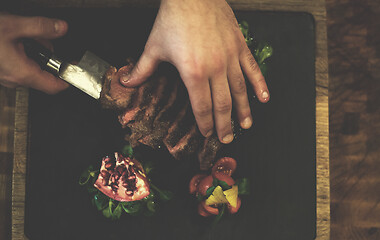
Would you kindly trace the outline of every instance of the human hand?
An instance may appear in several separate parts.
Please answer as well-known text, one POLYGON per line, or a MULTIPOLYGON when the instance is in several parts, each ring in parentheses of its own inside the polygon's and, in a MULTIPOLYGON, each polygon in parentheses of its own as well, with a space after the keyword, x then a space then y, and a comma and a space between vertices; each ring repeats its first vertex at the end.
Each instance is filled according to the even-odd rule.
POLYGON ((56 93, 68 87, 67 83, 47 72, 42 70, 39 65, 25 55, 24 47, 20 40, 23 38, 31 38, 38 39, 45 45, 50 45, 47 40, 57 38, 62 36, 66 33, 68 28, 67 23, 61 20, 45 18, 46 17, 24 17, 0 13, 0 84, 4 86, 13 88, 19 86, 24 86, 29 87, 51 94, 56 93))
POLYGON ((234 139, 231 124, 231 111, 233 102, 241 128, 248 129, 252 124, 252 119, 243 71, 252 85, 259 100, 266 103, 269 99, 269 92, 263 76, 255 60, 246 44, 233 12, 225 0, 162 0, 161 5, 152 30, 147 42, 143 53, 129 76, 122 76, 120 80, 124 86, 132 87, 140 84, 153 74, 160 61, 166 61, 171 63, 177 68, 188 91, 193 110, 200 132, 207 137, 213 133, 214 121, 219 140, 223 143, 229 143, 234 139))

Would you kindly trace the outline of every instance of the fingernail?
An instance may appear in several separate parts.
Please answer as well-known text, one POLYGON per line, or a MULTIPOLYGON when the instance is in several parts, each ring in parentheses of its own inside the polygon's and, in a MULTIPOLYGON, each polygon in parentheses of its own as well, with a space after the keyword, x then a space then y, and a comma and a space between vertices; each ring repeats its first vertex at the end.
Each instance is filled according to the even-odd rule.
POLYGON ((226 135, 226 136, 222 138, 222 142, 227 144, 228 143, 232 142, 233 138, 233 135, 231 134, 230 134, 226 135))
POLYGON ((252 121, 250 117, 246 117, 248 118, 245 118, 241 124, 242 128, 247 129, 251 127, 252 123, 252 121))
POLYGON ((58 20, 59 21, 56 21, 54 25, 55 31, 56 33, 60 33, 63 29, 63 22, 58 20))
POLYGON ((262 97, 264 100, 268 100, 266 99, 270 96, 269 95, 267 91, 263 91, 262 93, 262 97))
POLYGON ((123 84, 127 84, 130 80, 129 74, 123 74, 120 78, 120 79, 123 84))

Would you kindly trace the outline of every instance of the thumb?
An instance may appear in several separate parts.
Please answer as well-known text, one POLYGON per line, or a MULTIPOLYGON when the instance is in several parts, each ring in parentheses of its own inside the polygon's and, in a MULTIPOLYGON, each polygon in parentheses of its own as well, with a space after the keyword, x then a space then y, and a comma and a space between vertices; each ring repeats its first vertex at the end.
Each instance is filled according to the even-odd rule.
POLYGON ((62 20, 54 19, 43 17, 32 17, 12 16, 9 20, 11 32, 12 38, 25 38, 23 37, 33 38, 54 39, 63 36, 67 32, 68 26, 66 22, 62 20))
POLYGON ((120 82, 123 86, 128 87, 134 87, 139 85, 146 81, 148 77, 149 77, 153 74, 157 67, 160 62, 158 58, 150 56, 144 51, 139 60, 134 67, 130 73, 131 74, 127 74, 120 77, 120 82))

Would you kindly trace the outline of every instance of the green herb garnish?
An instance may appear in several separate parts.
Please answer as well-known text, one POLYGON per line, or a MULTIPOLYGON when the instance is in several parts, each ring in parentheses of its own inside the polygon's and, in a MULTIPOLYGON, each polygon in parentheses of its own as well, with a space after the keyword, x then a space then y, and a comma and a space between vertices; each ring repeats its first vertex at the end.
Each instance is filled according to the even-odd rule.
MULTIPOLYGON (((151 181, 148 177, 150 188, 150 194, 146 197, 140 200, 127 202, 121 202, 111 199, 96 188, 94 184, 98 177, 100 171, 95 170, 93 166, 89 166, 81 175, 79 179, 79 185, 87 187, 87 190, 91 196, 91 201, 97 210, 102 212, 103 216, 112 220, 115 220, 120 218, 123 212, 133 216, 141 215, 150 216, 154 214, 157 210, 160 202, 167 202, 173 198, 173 193, 169 191, 160 189, 155 185, 151 183, 151 181)), ((131 146, 128 144, 123 147, 122 153, 123 155, 131 158, 134 156, 134 152, 131 146)), ((146 175, 148 175, 154 168, 153 162, 151 161, 142 164, 146 175)))

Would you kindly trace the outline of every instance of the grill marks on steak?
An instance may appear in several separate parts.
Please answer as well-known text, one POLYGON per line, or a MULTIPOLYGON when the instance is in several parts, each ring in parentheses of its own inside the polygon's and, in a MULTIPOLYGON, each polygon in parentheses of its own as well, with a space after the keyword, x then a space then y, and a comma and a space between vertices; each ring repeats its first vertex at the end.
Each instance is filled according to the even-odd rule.
POLYGON ((161 116, 165 114, 165 113, 174 103, 176 99, 176 95, 178 87, 178 84, 162 84, 165 90, 161 100, 159 104, 158 103, 159 108, 156 108, 154 112, 151 116, 150 119, 152 122, 149 121, 149 125, 151 124, 152 128, 152 132, 148 135, 139 140, 141 144, 144 144, 153 148, 157 148, 163 145, 162 140, 167 133, 167 131, 170 126, 170 122, 161 120, 161 116))
POLYGON ((174 147, 183 136, 183 135, 187 133, 193 122, 191 121, 192 119, 187 115, 190 115, 188 110, 189 106, 189 103, 187 102, 184 107, 180 110, 176 117, 174 122, 173 122, 168 130, 166 137, 164 139, 164 143, 168 148, 170 147, 174 147))
POLYGON ((131 134, 129 137, 130 142, 132 146, 139 145, 138 140, 144 136, 150 133, 152 128, 144 119, 149 117, 149 113, 146 111, 151 107, 157 107, 157 101, 154 100, 157 99, 157 95, 159 95, 159 91, 162 91, 161 87, 159 84, 163 82, 158 80, 159 81, 153 81, 149 84, 142 86, 143 90, 138 98, 136 102, 136 109, 134 109, 132 114, 128 110, 123 116, 123 121, 120 123, 125 127, 129 127, 131 130, 131 134), (125 116, 129 117, 128 121, 125 121, 126 117, 125 116), (129 118, 133 116, 133 118, 129 118))
POLYGON ((160 113, 155 120, 156 124, 163 123, 171 123, 176 120, 177 115, 181 110, 186 105, 189 100, 187 92, 185 87, 180 80, 181 79, 175 79, 178 81, 171 81, 167 83, 170 84, 175 84, 177 89, 171 93, 169 102, 167 108, 163 109, 160 113))
POLYGON ((124 128, 127 127, 131 130, 131 134, 126 136, 126 140, 130 142, 132 146, 143 144, 155 148, 165 145, 169 152, 177 159, 196 154, 198 154, 201 169, 208 169, 215 158, 216 154, 222 145, 215 134, 207 138, 203 137, 199 131, 195 121, 188 95, 185 87, 179 77, 167 77, 159 76, 157 72, 148 81, 136 88, 126 88, 120 85, 119 80, 121 74, 128 74, 134 65, 130 64, 122 68, 117 72, 115 68, 111 68, 106 75, 103 90, 101 94, 101 102, 104 107, 118 110, 123 113, 119 115, 119 121, 124 128))
MULTIPOLYGON (((192 153, 196 153, 200 148, 202 142, 199 140, 203 140, 205 139, 200 133, 195 123, 191 128, 188 133, 181 138, 174 147, 171 147, 167 145, 166 146, 171 154, 177 159, 180 159, 186 156, 187 154, 192 153)), ((207 159, 205 158, 199 158, 199 159, 201 166, 205 166, 201 169, 207 169, 211 167, 211 163, 214 159, 217 152, 218 151, 215 151, 213 156, 209 155, 207 159)), ((220 141, 219 143, 219 147, 221 147, 220 141)), ((215 149, 218 150, 220 149, 215 149)))

